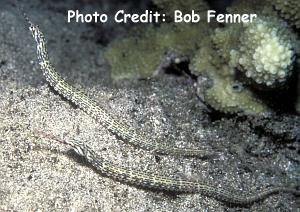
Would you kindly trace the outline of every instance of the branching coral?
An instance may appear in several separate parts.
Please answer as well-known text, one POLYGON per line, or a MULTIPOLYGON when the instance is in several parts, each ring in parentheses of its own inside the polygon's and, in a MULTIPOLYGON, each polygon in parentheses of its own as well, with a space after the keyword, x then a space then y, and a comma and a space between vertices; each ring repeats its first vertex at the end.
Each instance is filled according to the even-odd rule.
MULTIPOLYGON (((113 79, 128 78, 150 77, 159 69, 164 58, 171 52, 179 56, 186 56, 190 62, 189 66, 192 73, 197 76, 205 73, 211 80, 212 84, 204 89, 202 95, 204 101, 217 110, 227 113, 261 114, 269 109, 264 102, 257 98, 256 92, 249 88, 249 83, 256 88, 266 88, 275 90, 285 85, 288 78, 294 73, 294 61, 300 49, 299 41, 286 22, 280 18, 277 14, 287 14, 287 5, 282 5, 283 0, 278 0, 275 8, 281 12, 277 12, 268 0, 235 0, 227 11, 231 13, 255 13, 259 16, 253 23, 235 24, 229 24, 215 29, 215 23, 209 25, 204 21, 194 25, 188 24, 162 24, 158 27, 145 27, 133 30, 128 38, 117 39, 107 48, 106 57, 112 67, 112 75, 113 79)), ((193 10, 200 14, 208 9, 208 5, 203 1, 189 0, 184 1, 158 0, 153 0, 155 4, 171 17, 174 10, 179 9, 184 12, 189 12, 193 10)), ((298 14, 294 14, 299 8, 297 1, 286 0, 297 8, 291 10, 291 16, 285 17, 291 25, 298 25, 298 14)), ((300 100, 298 100, 297 107, 299 111, 300 100)))
MULTIPOLYGON (((258 14, 259 16, 255 23, 251 24, 237 25, 228 25, 223 28, 218 28, 212 36, 212 39, 219 56, 220 56, 220 60, 234 68, 237 68, 244 73, 247 77, 251 78, 254 82, 263 84, 267 87, 277 89, 277 85, 282 85, 292 73, 296 71, 294 60, 296 55, 299 54, 299 40, 297 40, 297 36, 292 32, 284 21, 280 20, 269 1, 268 0, 258 1, 257 0, 251 1, 241 0, 239 1, 234 1, 233 5, 227 10, 232 13, 238 13, 253 12, 258 14)), ((299 112, 300 110, 300 91, 298 91, 298 95, 296 107, 299 112)), ((298 90, 300 90, 300 81, 299 79, 298 86, 298 90)), ((295 10, 299 9, 299 5, 295 10)))
POLYGON ((190 66, 191 73, 198 76, 200 74, 209 71, 216 71, 216 64, 214 64, 214 62, 216 63, 219 61, 214 60, 214 56, 216 53, 216 51, 212 48, 212 44, 209 42, 205 43, 205 45, 201 46, 198 51, 196 51, 194 56, 191 61, 190 66))
POLYGON ((288 28, 284 22, 274 17, 265 17, 261 16, 253 23, 246 23, 242 25, 235 24, 227 26, 224 28, 218 28, 212 36, 212 38, 218 53, 225 63, 230 64, 233 68, 237 68, 254 81, 259 84, 263 84, 270 87, 280 85, 277 83, 286 81, 291 72, 297 47, 295 36, 288 28))
POLYGON ((196 50, 205 40, 209 38, 210 30, 207 25, 203 23, 203 24, 195 26, 196 25, 180 24, 165 24, 155 28, 151 26, 132 30, 129 37, 115 40, 106 50, 105 56, 112 68, 112 78, 116 80, 124 78, 143 78, 150 77, 157 70, 164 55, 169 51, 175 52, 179 55, 186 56, 192 56, 196 50))
POLYGON ((272 16, 276 16, 276 12, 273 10, 272 5, 267 1, 269 0, 250 0, 252 1, 246 0, 234 0, 231 6, 227 8, 227 11, 230 13, 236 13, 240 14, 245 13, 254 13, 259 15, 260 16, 265 15, 263 16, 268 16, 268 15, 272 16))
MULTIPOLYGON (((190 67, 194 74, 199 75, 206 73, 211 81, 211 85, 204 89, 202 98, 208 104, 216 110, 232 114, 236 113, 240 113, 250 115, 263 114, 261 113, 267 112, 267 106, 263 102, 256 98, 252 91, 251 91, 246 88, 239 82, 234 80, 234 70, 229 66, 222 62, 223 60, 217 56, 218 57, 214 56, 218 53, 210 47, 203 47, 197 52, 191 62, 190 67)), ((200 84, 199 87, 204 86, 200 84)))
POLYGON ((129 36, 126 38, 115 40, 110 46, 105 53, 105 57, 111 65, 111 74, 112 78, 116 80, 126 78, 143 78, 151 76, 158 66, 160 61, 160 58, 163 54, 163 48, 159 45, 157 45, 157 34, 153 27, 148 27, 143 29, 146 31, 142 34, 142 30, 134 30, 134 36, 129 36))
POLYGON ((241 113, 249 115, 253 115, 260 114, 267 111, 266 107, 260 100, 256 98, 250 90, 245 89, 242 85, 237 82, 233 81, 231 77, 221 77, 216 74, 213 78, 213 86, 205 92, 205 101, 215 109, 227 113, 241 113))
POLYGON ((253 91, 246 87, 241 86, 239 91, 233 88, 237 86, 235 82, 236 73, 235 69, 239 69, 246 77, 251 78, 256 84, 263 84, 268 87, 272 88, 285 82, 291 74, 292 69, 297 47, 297 43, 294 34, 290 31, 285 23, 275 17, 266 17, 262 16, 253 23, 245 24, 234 24, 221 28, 217 28, 211 37, 214 48, 210 50, 211 46, 201 47, 192 60, 190 67, 193 73, 197 75, 206 71, 214 83, 212 87, 205 92, 204 100, 215 109, 228 113, 233 113, 242 112, 246 114, 257 114, 267 111, 267 106, 257 98, 253 91))
POLYGON ((239 39, 242 29, 242 25, 238 25, 234 24, 235 25, 230 25, 226 27, 222 28, 217 28, 213 34, 211 36, 212 41, 219 56, 222 61, 223 62, 228 64, 230 60, 230 51, 231 51, 233 47, 239 46, 239 39))
POLYGON ((233 13, 255 12, 256 13, 260 15, 270 15, 275 16, 278 14, 280 17, 285 19, 291 26, 295 26, 296 28, 300 28, 300 1, 298 0, 250 0, 252 1, 246 0, 235 0, 230 8, 228 8, 228 12, 233 13), (275 9, 276 11, 273 10, 275 9))
POLYGON ((275 8, 275 9, 279 11, 281 17, 282 17, 288 21, 289 21, 290 24, 295 26, 298 28, 300 28, 300 1, 298 0, 268 0, 275 8))
POLYGON ((291 73, 295 56, 294 43, 294 37, 291 31, 289 30, 284 22, 276 18, 264 17, 259 17, 254 23, 248 24, 244 24, 244 27, 242 28, 238 47, 234 43, 230 52, 230 63, 233 67, 237 67, 240 71, 244 72, 247 77, 250 78, 259 84, 263 84, 267 86, 275 86, 277 82, 285 82, 291 73))

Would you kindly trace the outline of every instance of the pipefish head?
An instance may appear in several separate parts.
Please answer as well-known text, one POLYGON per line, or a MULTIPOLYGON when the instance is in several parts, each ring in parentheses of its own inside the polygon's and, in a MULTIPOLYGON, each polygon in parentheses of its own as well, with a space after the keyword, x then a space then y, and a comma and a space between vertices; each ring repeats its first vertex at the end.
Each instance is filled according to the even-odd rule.
POLYGON ((32 31, 33 30, 35 25, 29 20, 29 18, 25 12, 22 13, 22 14, 29 27, 30 31, 32 31))
POLYGON ((44 39, 43 34, 40 30, 38 25, 35 24, 31 21, 30 20, 26 13, 22 13, 24 18, 27 23, 28 27, 32 34, 32 35, 37 42, 40 40, 44 39))
POLYGON ((54 140, 62 144, 70 146, 78 155, 86 157, 92 153, 92 151, 90 147, 85 143, 77 140, 73 140, 61 139, 51 134, 46 133, 46 132, 35 130, 33 134, 36 136, 34 137, 41 137, 46 138, 52 140, 54 140))
POLYGON ((72 147, 72 148, 78 155, 83 156, 86 154, 86 148, 87 150, 86 144, 77 140, 65 140, 64 138, 64 140, 56 138, 57 137, 52 137, 51 139, 55 140, 61 143, 69 146, 72 147))
POLYGON ((77 154, 81 156, 85 156, 87 153, 87 148, 88 148, 85 143, 82 142, 77 140, 74 140, 70 141, 65 141, 65 143, 72 147, 72 148, 77 154))

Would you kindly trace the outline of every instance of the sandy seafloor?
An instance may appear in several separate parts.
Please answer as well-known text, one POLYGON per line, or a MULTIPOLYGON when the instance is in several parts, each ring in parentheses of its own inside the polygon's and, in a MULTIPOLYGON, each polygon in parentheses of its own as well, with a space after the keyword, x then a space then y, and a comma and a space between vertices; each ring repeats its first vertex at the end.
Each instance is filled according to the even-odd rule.
POLYGON ((105 158, 117 165, 121 164, 132 169, 147 171, 162 175, 207 183, 213 186, 231 190, 239 193, 250 194, 264 188, 280 185, 300 185, 299 127, 300 123, 299 116, 287 115, 276 117, 276 120, 254 119, 243 117, 210 118, 205 109, 196 96, 192 81, 184 76, 165 75, 149 80, 125 80, 118 83, 112 83, 109 72, 109 67, 103 58, 103 50, 108 41, 119 34, 126 34, 126 26, 110 23, 99 26, 80 24, 67 24, 64 11, 72 7, 79 7, 86 11, 104 11, 108 13, 115 11, 117 7, 131 7, 131 3, 104 2, 95 4, 90 1, 27 1, 24 7, 32 21, 39 25, 46 37, 50 56, 57 70, 70 82, 87 93, 112 115, 127 122, 131 127, 141 131, 155 142, 162 142, 182 147, 191 146, 220 152, 218 157, 207 159, 188 159, 165 156, 155 156, 146 151, 135 149, 119 140, 89 116, 54 93, 47 85, 43 77, 36 58, 35 45, 21 15, 10 1, 1 0, 0 13, 0 211, 183 211, 299 211, 299 199, 289 194, 278 194, 245 208, 227 205, 214 199, 198 194, 169 195, 159 192, 149 191, 127 185, 102 176, 96 172, 73 153, 70 148, 52 140, 41 137, 32 137, 32 132, 37 131, 48 133, 62 139, 74 139, 86 141, 105 158))

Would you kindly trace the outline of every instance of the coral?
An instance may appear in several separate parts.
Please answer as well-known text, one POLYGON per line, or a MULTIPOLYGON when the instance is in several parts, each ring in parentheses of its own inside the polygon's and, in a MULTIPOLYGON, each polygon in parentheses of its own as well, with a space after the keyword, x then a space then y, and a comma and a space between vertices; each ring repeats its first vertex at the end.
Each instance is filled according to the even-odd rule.
MULTIPOLYGON (((233 74, 234 70, 229 66, 221 62, 222 60, 215 56, 217 54, 216 51, 211 48, 200 48, 191 62, 190 68, 194 74, 199 75, 203 74, 207 74, 212 83, 203 90, 203 94, 197 94, 202 97, 204 101, 216 110, 226 113, 232 114, 239 113, 250 115, 254 115, 261 114, 267 112, 268 108, 263 102, 256 98, 254 94, 240 83, 234 80, 233 74)), ((197 85, 200 87, 204 85, 197 85)))
POLYGON ((208 9, 209 8, 207 3, 203 0, 158 0, 153 0, 154 4, 156 4, 158 8, 159 8, 168 15, 172 17, 173 17, 174 12, 175 10, 179 10, 184 13, 190 13, 193 9, 196 13, 203 15, 204 15, 208 9))
MULTIPOLYGON (((245 114, 260 114, 267 111, 268 107, 260 100, 256 96, 253 91, 248 88, 243 86, 235 80, 236 71, 235 70, 236 67, 241 68, 239 54, 245 57, 253 60, 253 56, 251 54, 251 50, 255 50, 256 46, 250 43, 250 38, 247 33, 252 29, 254 32, 258 32, 258 30, 249 26, 258 26, 256 24, 250 24, 246 26, 235 24, 229 25, 223 28, 217 28, 211 36, 212 44, 201 47, 196 53, 190 64, 190 68, 194 74, 198 75, 204 72, 206 72, 213 83, 211 87, 204 92, 204 101, 217 110, 227 113, 239 113, 241 112, 245 114), (248 45, 245 44, 249 41, 248 45)), ((280 31, 280 35, 284 37, 285 34, 280 31)))
MULTIPOLYGON (((211 36, 212 44, 199 48, 191 62, 190 68, 194 74, 198 75, 204 72, 208 73, 208 75, 213 82, 213 86, 204 92, 204 101, 217 110, 227 113, 235 113, 242 112, 245 114, 259 114, 267 111, 268 107, 256 97, 255 92, 246 87, 239 85, 235 79, 236 75, 236 68, 247 77, 252 79, 256 84, 263 84, 268 87, 275 88, 285 82, 291 74, 295 55, 298 49, 295 36, 288 28, 284 22, 275 17, 270 17, 260 16, 254 23, 244 24, 229 24, 222 28, 217 28, 211 36)), ((251 7, 263 7, 263 3, 259 6, 248 3, 251 7)))
POLYGON ((214 63, 214 58, 213 58, 216 53, 216 51, 207 43, 208 45, 200 47, 201 48, 197 51, 192 59, 190 64, 189 67, 192 73, 193 74, 198 76, 198 75, 207 71, 216 71, 216 67, 214 63))
MULTIPOLYGON (((255 13, 259 16, 253 23, 233 24, 227 24, 223 27, 216 28, 216 23, 208 25, 205 21, 195 24, 178 24, 166 23, 156 27, 152 26, 142 27, 132 30, 127 38, 120 38, 114 41, 107 49, 105 55, 112 68, 112 79, 133 78, 143 78, 150 77, 164 66, 165 58, 175 55, 175 59, 185 57, 190 61, 189 67, 192 73, 197 76, 207 74, 211 81, 211 85, 202 90, 202 96, 205 102, 217 110, 227 113, 259 114, 269 110, 265 103, 258 98, 255 90, 249 88, 250 86, 257 88, 279 89, 284 86, 293 71, 295 58, 300 51, 300 45, 296 36, 289 27, 278 15, 268 0, 234 0, 232 6, 226 10, 231 13, 255 13)), ((175 9, 179 9, 184 12, 189 12, 193 10, 200 14, 208 9, 208 5, 204 1, 186 0, 188 1, 154 0, 154 3, 171 17, 175 9)), ((299 109, 300 103, 296 103, 299 109)))
MULTIPOLYGON (((267 106, 254 95, 252 91, 243 86, 240 82, 234 80, 234 69, 226 63, 226 59, 231 59, 226 54, 222 55, 222 50, 212 48, 213 46, 212 42, 206 42, 206 46, 202 46, 195 54, 190 64, 190 68, 193 74, 198 75, 207 74, 212 83, 203 89, 200 89, 203 94, 198 94, 202 97, 204 101, 216 110, 226 113, 234 114, 239 113, 250 115, 262 114, 268 110, 267 106)), ((219 45, 223 44, 230 43, 231 38, 230 33, 223 39, 218 40, 215 34, 210 37, 212 37, 211 41, 215 39, 219 41, 219 45)), ((199 84, 198 87, 204 86, 199 84)))
POLYGON ((131 32, 135 36, 129 36, 125 38, 113 41, 105 53, 105 57, 111 66, 111 77, 115 80, 126 78, 143 78, 151 76, 158 66, 160 61, 160 58, 163 54, 163 48, 156 44, 156 34, 153 27, 144 27, 145 33, 141 34, 142 30, 132 30, 135 32, 131 32))
POLYGON ((150 26, 137 29, 133 29, 128 37, 115 40, 107 49, 105 53, 105 57, 111 66, 111 74, 113 79, 116 80, 126 78, 144 78, 152 76, 158 68, 162 59, 167 52, 171 51, 183 56, 191 56, 209 37, 210 30, 206 23, 197 25, 181 24, 164 24, 159 27, 150 26))
POLYGON ((166 49, 174 51, 179 53, 179 54, 191 56, 200 46, 204 45, 208 38, 210 34, 211 30, 207 23, 201 23, 196 25, 184 24, 166 24, 160 27, 160 29, 156 32, 159 34, 158 39, 158 45, 160 45, 166 49))
POLYGON ((296 28, 300 28, 300 1, 298 0, 250 0, 252 1, 246 0, 235 0, 231 6, 227 9, 228 12, 233 13, 248 13, 250 12, 255 13, 259 15, 270 16, 278 16, 285 19, 291 26, 295 26, 296 28))
POLYGON ((230 60, 230 51, 231 51, 233 47, 239 46, 239 39, 242 29, 242 25, 237 24, 234 24, 230 25, 226 26, 228 27, 221 28, 217 28, 213 34, 211 36, 212 41, 217 52, 220 57, 220 58, 224 63, 228 63, 230 60))
POLYGON ((260 16, 264 15, 265 16, 271 15, 276 16, 276 12, 273 9, 271 5, 268 1, 269 0, 250 0, 252 1, 246 0, 234 0, 231 6, 227 8, 227 11, 230 13, 236 13, 240 14, 247 13, 254 13, 259 15, 260 16))
POLYGON ((275 87, 285 82, 291 74, 291 72, 296 52, 295 49, 296 47, 295 36, 288 28, 284 22, 274 17, 266 17, 262 16, 257 18, 254 23, 244 23, 243 26, 236 24, 228 26, 222 29, 216 29, 215 33, 212 37, 213 40, 220 56, 233 67, 238 68, 241 72, 245 73, 245 76, 251 79, 258 84, 262 84, 269 87, 275 87))
POLYGON ((252 79, 259 84, 264 84, 268 86, 272 86, 277 82, 284 82, 290 76, 293 62, 294 62, 295 52, 293 49, 293 45, 292 32, 288 30, 285 23, 275 18, 261 17, 256 19, 255 23, 249 24, 244 24, 244 30, 241 35, 239 48, 230 51, 231 63, 232 65, 237 67, 244 72, 247 77, 252 79))
POLYGON ((290 24, 296 26, 294 27, 300 28, 300 1, 298 0, 268 0, 275 8, 275 9, 279 11, 280 16, 287 20, 290 24))
POLYGON ((255 97, 251 91, 245 88, 239 83, 234 81, 229 77, 221 77, 217 75, 213 75, 213 86, 206 91, 204 97, 205 102, 207 103, 215 109, 227 113, 242 113, 248 115, 254 115, 261 114, 267 111, 267 107, 259 100, 255 97))

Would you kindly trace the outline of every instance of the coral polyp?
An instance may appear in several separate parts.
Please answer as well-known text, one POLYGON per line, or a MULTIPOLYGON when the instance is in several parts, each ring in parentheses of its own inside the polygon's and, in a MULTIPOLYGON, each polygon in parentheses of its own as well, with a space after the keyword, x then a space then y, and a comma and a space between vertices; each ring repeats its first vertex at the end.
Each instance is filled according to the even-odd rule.
POLYGON ((275 85, 286 81, 291 74, 291 70, 292 70, 296 52, 295 53, 294 34, 289 30, 284 22, 276 18, 266 17, 259 17, 254 23, 248 24, 244 24, 244 27, 239 27, 240 31, 240 38, 237 46, 233 46, 237 43, 233 43, 232 49, 228 52, 230 56, 230 65, 237 68, 241 71, 244 72, 246 77, 250 78, 257 83, 269 86, 277 86, 275 85))

